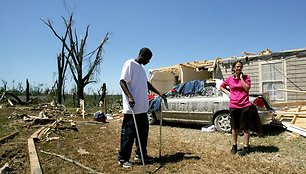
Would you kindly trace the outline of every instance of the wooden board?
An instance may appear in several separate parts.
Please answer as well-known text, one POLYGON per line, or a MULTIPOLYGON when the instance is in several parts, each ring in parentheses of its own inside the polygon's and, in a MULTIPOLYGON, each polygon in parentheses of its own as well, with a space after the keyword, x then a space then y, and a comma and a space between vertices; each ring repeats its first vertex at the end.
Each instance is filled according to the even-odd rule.
POLYGON ((42 172, 38 156, 36 150, 35 143, 33 139, 34 138, 28 138, 28 149, 30 162, 31 174, 42 174, 42 172))

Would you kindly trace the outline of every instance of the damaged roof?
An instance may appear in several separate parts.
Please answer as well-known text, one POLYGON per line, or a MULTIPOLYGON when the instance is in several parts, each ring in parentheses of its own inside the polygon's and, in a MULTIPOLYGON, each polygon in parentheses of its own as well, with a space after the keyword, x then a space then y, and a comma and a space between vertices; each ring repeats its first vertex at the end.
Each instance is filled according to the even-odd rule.
POLYGON ((232 61, 237 61, 239 60, 243 62, 258 60, 269 60, 276 59, 293 56, 304 57, 306 57, 306 48, 297 49, 274 52, 273 52, 268 48, 264 50, 259 52, 260 53, 242 52, 244 56, 231 57, 225 58, 220 58, 218 57, 213 60, 209 60, 197 61, 188 62, 171 66, 158 68, 149 70, 151 75, 154 72, 176 72, 181 70, 181 67, 185 67, 193 69, 196 71, 206 70, 211 71, 213 71, 216 66, 217 63, 226 64, 230 64, 234 62, 232 61))
POLYGON ((269 49, 268 48, 256 54, 248 52, 241 52, 246 55, 242 56, 234 57, 224 58, 219 61, 219 62, 223 64, 230 64, 234 62, 232 61, 238 61, 238 60, 243 62, 261 60, 270 60, 277 59, 294 56, 301 57, 306 57, 306 48, 297 49, 281 51, 277 52, 273 52, 269 49))
POLYGON ((155 71, 161 72, 165 72, 178 71, 182 68, 180 67, 185 67, 193 69, 197 71, 205 70, 212 71, 214 68, 216 64, 216 62, 220 60, 220 58, 215 58, 214 60, 210 60, 196 61, 188 62, 167 67, 163 67, 155 69, 150 70, 150 73, 157 72, 155 71))

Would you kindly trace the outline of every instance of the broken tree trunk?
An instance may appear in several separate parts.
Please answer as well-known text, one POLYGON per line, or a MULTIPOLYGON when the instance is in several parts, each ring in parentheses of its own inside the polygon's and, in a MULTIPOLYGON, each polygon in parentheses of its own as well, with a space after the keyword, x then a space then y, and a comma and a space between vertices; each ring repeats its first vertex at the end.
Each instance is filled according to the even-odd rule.
POLYGON ((26 81, 26 103, 28 103, 30 99, 29 88, 29 82, 27 78, 26 81))

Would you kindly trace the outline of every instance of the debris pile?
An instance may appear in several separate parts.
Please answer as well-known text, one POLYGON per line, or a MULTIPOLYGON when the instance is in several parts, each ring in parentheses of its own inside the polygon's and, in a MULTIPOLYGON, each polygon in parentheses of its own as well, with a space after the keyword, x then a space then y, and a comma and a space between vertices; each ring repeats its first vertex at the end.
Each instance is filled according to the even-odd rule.
MULTIPOLYGON (((280 109, 275 111, 275 121, 279 122, 288 130, 299 134, 306 137, 306 101, 299 101, 295 102, 285 102, 272 104, 277 107, 282 107, 286 108, 284 110, 280 110, 280 109)), ((278 90, 289 92, 295 92, 302 93, 306 94, 306 92, 305 91, 301 91, 289 90, 280 89, 278 90)))

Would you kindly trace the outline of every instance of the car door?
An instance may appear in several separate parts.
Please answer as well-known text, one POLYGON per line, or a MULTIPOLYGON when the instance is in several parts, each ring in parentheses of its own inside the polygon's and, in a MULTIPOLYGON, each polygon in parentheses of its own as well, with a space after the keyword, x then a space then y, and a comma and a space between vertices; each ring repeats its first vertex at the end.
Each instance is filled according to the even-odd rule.
POLYGON ((187 98, 178 98, 174 97, 176 98, 171 98, 167 99, 167 101, 168 109, 165 105, 165 103, 162 103, 162 109, 163 117, 164 119, 177 120, 190 120, 191 118, 189 114, 189 99, 187 98))
POLYGON ((211 122, 212 120, 213 115, 220 107, 221 104, 222 106, 224 102, 224 98, 222 97, 222 93, 217 89, 214 87, 208 87, 203 90, 203 94, 195 97, 191 100, 189 101, 190 109, 189 111, 191 116, 194 121, 207 122, 211 122))

